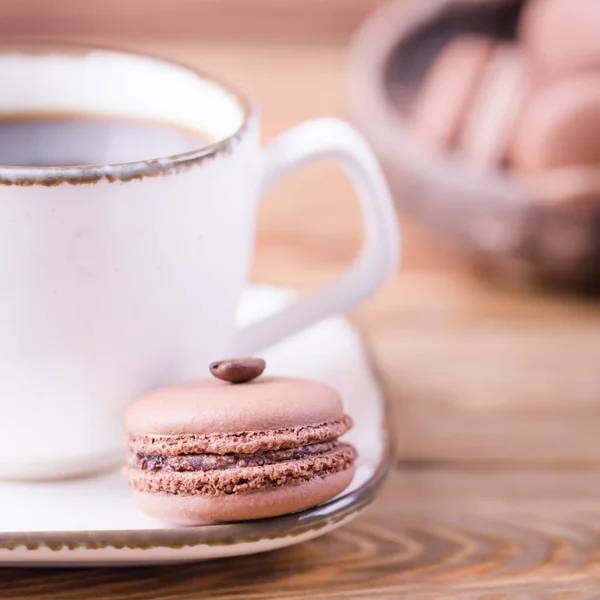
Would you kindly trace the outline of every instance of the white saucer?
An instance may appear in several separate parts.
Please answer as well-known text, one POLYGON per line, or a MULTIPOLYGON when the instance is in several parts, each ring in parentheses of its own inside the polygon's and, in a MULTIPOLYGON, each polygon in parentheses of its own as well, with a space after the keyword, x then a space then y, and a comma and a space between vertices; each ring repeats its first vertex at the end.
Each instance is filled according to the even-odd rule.
MULTIPOLYGON (((333 317, 264 352, 270 374, 298 376, 323 380, 338 388, 344 399, 346 412, 353 417, 356 427, 345 437, 357 447, 359 454, 356 475, 351 485, 343 494, 320 506, 292 515, 250 522, 189 528, 175 528, 152 520, 138 511, 130 498, 130 492, 119 471, 91 478, 57 482, 0 482, 0 564, 23 565, 57 565, 122 564, 187 561, 256 553, 292 545, 322 535, 353 519, 374 497, 391 462, 391 455, 383 399, 370 368, 358 334, 345 318, 333 317)), ((290 299, 290 293, 271 287, 252 287, 244 295, 241 310, 241 320, 246 323, 274 310, 290 299)))

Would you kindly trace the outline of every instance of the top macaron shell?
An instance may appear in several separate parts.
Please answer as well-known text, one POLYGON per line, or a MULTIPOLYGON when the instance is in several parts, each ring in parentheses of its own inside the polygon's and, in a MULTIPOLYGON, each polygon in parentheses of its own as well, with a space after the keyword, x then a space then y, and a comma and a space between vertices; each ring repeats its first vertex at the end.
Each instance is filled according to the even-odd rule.
POLYGON ((235 384, 214 380, 177 384, 146 393, 138 398, 128 409, 126 415, 126 429, 131 433, 141 435, 165 435, 231 433, 250 431, 261 431, 315 425, 341 419, 344 415, 341 397, 334 389, 323 383, 308 380, 268 377, 263 377, 249 383, 235 384))

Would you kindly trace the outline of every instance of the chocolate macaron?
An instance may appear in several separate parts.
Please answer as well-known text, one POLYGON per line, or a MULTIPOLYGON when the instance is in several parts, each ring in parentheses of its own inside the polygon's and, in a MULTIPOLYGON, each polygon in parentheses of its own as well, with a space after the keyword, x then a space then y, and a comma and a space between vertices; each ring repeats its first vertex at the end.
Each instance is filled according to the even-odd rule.
POLYGON ((234 384, 213 380, 173 385, 144 394, 130 406, 126 418, 128 452, 126 474, 140 508, 152 517, 171 523, 188 525, 216 522, 256 519, 296 512, 324 502, 344 490, 352 480, 356 455, 354 447, 337 439, 352 427, 352 421, 343 411, 341 398, 334 389, 322 383, 307 380, 265 377, 248 383, 234 384))

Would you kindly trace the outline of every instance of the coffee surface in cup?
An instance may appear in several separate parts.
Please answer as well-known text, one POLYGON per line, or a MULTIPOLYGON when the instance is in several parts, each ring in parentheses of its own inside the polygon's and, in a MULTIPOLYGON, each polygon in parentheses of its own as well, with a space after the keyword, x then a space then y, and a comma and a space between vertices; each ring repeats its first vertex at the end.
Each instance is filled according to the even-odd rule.
POLYGON ((55 167, 127 162, 163 157, 199 149, 211 143, 210 139, 200 133, 170 124, 131 118, 122 118, 110 115, 60 114, 29 114, 10 114, 0 115, 0 165, 8 166, 55 167))

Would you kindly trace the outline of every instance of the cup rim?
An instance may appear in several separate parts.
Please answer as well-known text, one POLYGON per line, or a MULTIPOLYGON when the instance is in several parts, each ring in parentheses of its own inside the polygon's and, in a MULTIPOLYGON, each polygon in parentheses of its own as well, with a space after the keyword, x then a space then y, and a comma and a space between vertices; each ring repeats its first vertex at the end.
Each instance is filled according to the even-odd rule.
POLYGON ((82 56, 95 51, 107 52, 137 57, 148 58, 166 65, 179 66, 200 79, 216 84, 234 97, 242 111, 242 121, 236 131, 224 138, 185 152, 141 160, 66 166, 34 166, 0 165, 0 186, 22 186, 27 187, 37 185, 52 187, 64 184, 78 185, 83 184, 93 184, 100 181, 115 182, 125 182, 177 172, 199 164, 218 156, 231 153, 248 129, 250 124, 257 116, 256 106, 244 91, 226 79, 180 61, 144 51, 126 49, 116 46, 76 41, 66 41, 47 39, 8 38, 0 41, 0 55, 13 51, 23 53, 44 55, 58 52, 65 55, 82 56))

